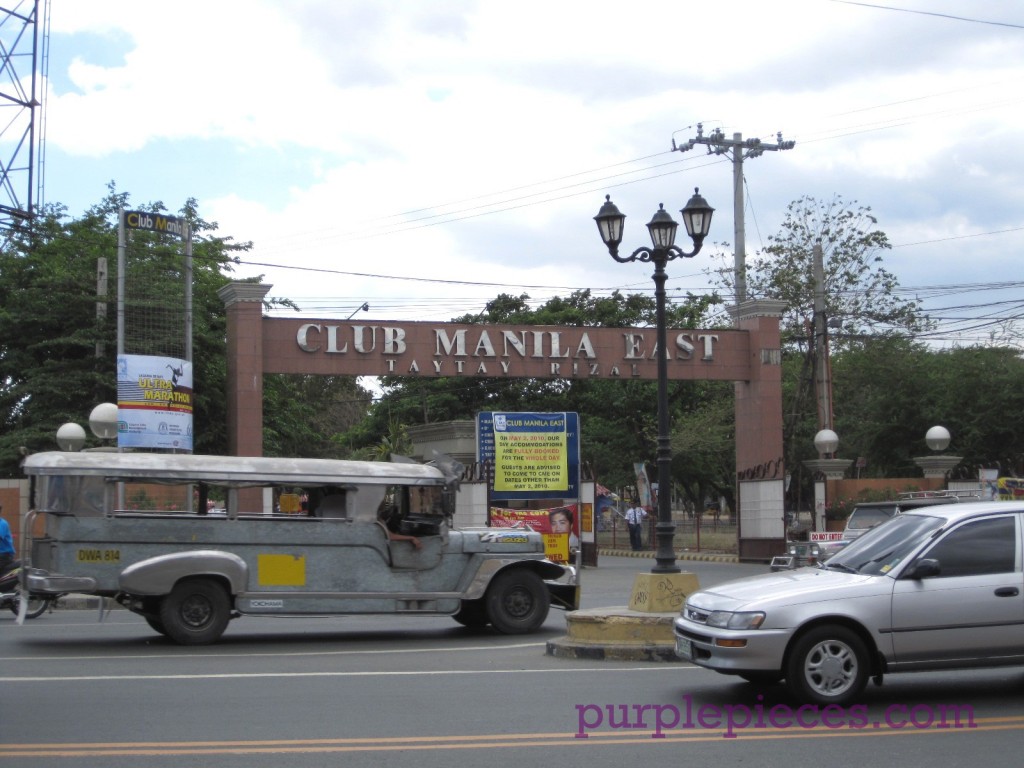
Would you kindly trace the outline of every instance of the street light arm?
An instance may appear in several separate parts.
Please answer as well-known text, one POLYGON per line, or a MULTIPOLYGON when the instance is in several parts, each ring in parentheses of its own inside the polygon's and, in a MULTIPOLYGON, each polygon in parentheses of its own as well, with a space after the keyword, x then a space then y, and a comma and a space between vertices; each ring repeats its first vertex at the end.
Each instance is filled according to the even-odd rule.
POLYGON ((677 258, 692 258, 700 252, 703 244, 703 239, 694 241, 694 249, 689 253, 674 245, 667 248, 660 248, 642 247, 638 248, 628 257, 618 256, 617 247, 609 246, 610 255, 619 263, 640 262, 667 262, 677 258))

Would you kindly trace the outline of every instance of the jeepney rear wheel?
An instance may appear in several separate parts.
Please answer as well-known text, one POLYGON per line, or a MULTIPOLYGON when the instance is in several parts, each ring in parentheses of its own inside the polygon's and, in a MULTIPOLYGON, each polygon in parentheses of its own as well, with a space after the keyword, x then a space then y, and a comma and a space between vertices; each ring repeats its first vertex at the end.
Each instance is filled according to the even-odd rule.
POLYGON ((550 598, 543 580, 535 573, 524 568, 501 571, 491 582, 486 597, 487 614, 493 627, 504 634, 522 634, 536 631, 546 620, 550 606, 550 598))
POLYGON ((487 607, 482 599, 475 600, 462 600, 459 611, 452 616, 456 621, 464 626, 471 628, 482 628, 486 626, 490 623, 487 613, 487 607))
POLYGON ((154 616, 144 616, 146 623, 155 631, 162 635, 167 635, 167 631, 160 619, 154 616))
POLYGON ((230 619, 230 599, 225 589, 214 580, 203 578, 191 578, 178 582, 167 597, 160 603, 159 622, 169 638, 182 645, 199 645, 213 643, 222 635, 230 619))
POLYGON ((160 634, 166 636, 167 632, 159 616, 160 606, 163 600, 159 598, 148 597, 143 599, 142 608, 139 613, 150 627, 160 634))

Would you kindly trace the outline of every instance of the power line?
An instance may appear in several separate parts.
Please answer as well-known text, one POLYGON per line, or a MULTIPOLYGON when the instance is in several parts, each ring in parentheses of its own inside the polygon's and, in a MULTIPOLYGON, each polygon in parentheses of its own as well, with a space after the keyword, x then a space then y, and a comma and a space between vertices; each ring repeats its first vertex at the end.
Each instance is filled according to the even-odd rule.
MULTIPOLYGON (((709 165, 705 163, 689 167, 674 167, 674 163, 659 163, 625 171, 608 172, 661 157, 666 153, 656 153, 594 169, 571 173, 549 179, 464 198, 458 201, 420 207, 368 220, 358 228, 343 233, 329 228, 261 242, 261 251, 266 252, 266 244, 282 243, 302 238, 305 242, 341 239, 344 243, 380 237, 502 213, 662 178, 709 165), (570 184, 507 197, 507 194, 583 178, 570 184), (670 167, 669 171, 650 175, 651 171, 670 167), (394 222, 385 226, 377 226, 378 222, 394 222), (627 178, 638 174, 649 174, 638 178, 627 178)), ((801 142, 814 143, 866 132, 888 130, 941 114, 961 114, 982 109, 992 109, 993 104, 969 108, 960 107, 933 112, 923 116, 902 117, 860 126, 839 128, 840 134, 833 131, 798 136, 801 142)), ((864 108, 855 112, 887 108, 903 103, 933 98, 943 98, 960 91, 955 90, 864 108)), ((762 142, 762 151, 779 147, 762 142)), ((1000 104, 1015 103, 1021 99, 1003 100, 1000 104)), ((973 84, 969 91, 976 91, 978 86, 973 84)), ((761 142, 760 138, 747 141, 761 142)), ((840 117, 853 112, 833 116, 840 117)))
POLYGON ((745 210, 743 192, 743 159, 760 157, 765 151, 779 151, 792 149, 795 145, 795 141, 783 141, 781 131, 777 135, 776 144, 766 144, 759 138, 749 138, 744 140, 741 133, 734 133, 732 139, 726 139, 720 128, 715 128, 709 136, 704 136, 702 123, 697 123, 697 136, 688 140, 684 145, 676 146, 673 138, 673 149, 684 153, 699 143, 708 147, 708 154, 723 155, 730 158, 733 166, 734 238, 734 288, 738 303, 746 300, 745 234, 745 210))
POLYGON ((937 17, 950 20, 1020 29, 1024 29, 1024 25, 966 17, 956 16, 949 14, 888 6, 851 0, 832 0, 833 2, 850 5, 882 10, 937 17))

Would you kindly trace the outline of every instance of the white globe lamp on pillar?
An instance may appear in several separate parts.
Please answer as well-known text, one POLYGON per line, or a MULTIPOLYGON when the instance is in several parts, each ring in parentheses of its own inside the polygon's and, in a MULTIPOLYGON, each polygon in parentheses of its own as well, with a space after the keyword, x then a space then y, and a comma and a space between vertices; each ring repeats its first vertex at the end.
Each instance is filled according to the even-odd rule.
POLYGON ((814 444, 820 455, 824 458, 831 458, 838 448, 839 438, 835 431, 828 429, 822 429, 815 435, 814 444))
POLYGON ((949 432, 945 427, 939 426, 934 426, 926 432, 925 439, 928 448, 934 451, 943 451, 948 447, 951 440, 951 436, 949 432))
POLYGON ((118 434, 118 406, 112 403, 101 403, 92 410, 89 417, 89 426, 94 435, 101 440, 115 439, 118 434))
POLYGON ((57 429, 56 436, 57 444, 62 451, 79 451, 84 447, 86 440, 86 434, 84 429, 78 424, 69 422, 64 424, 57 429))
POLYGON ((951 456, 939 453, 949 446, 951 439, 950 433, 944 426, 932 426, 926 433, 925 442, 929 449, 936 453, 928 456, 914 458, 914 463, 921 468, 926 478, 936 478, 947 479, 950 471, 963 461, 961 456, 951 456))
POLYGON ((825 510, 828 502, 827 493, 827 481, 837 481, 842 479, 854 460, 839 459, 834 456, 839 444, 839 438, 836 432, 827 428, 819 431, 814 438, 814 444, 819 455, 818 459, 803 461, 804 465, 815 474, 814 527, 816 531, 825 531, 825 510))

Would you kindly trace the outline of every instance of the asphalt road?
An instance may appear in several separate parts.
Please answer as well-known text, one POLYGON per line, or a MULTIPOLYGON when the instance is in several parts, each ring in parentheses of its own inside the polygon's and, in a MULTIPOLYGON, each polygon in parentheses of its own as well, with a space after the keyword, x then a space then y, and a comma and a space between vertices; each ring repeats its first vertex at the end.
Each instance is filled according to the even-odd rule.
MULTIPOLYGON (((554 611, 540 633, 520 638, 470 631, 445 618, 238 619, 217 645, 190 649, 170 644, 132 614, 115 610, 100 624, 95 612, 63 610, 17 627, 11 615, 0 618, 0 766, 113 766, 231 766, 410 766, 440 768, 454 765, 591 767, 638 761, 728 765, 819 766, 841 759, 860 765, 940 766, 977 763, 983 755, 986 766, 1018 766, 1021 732, 1024 728, 1024 670, 892 676, 881 689, 870 685, 859 708, 829 713, 802 711, 781 687, 760 688, 681 663, 597 662, 546 656, 545 642, 564 633, 564 614, 554 611)), ((635 573, 649 569, 651 561, 603 557, 601 567, 584 571, 584 607, 625 605, 635 573)), ((764 570, 764 566, 683 562, 705 585, 764 570)))

